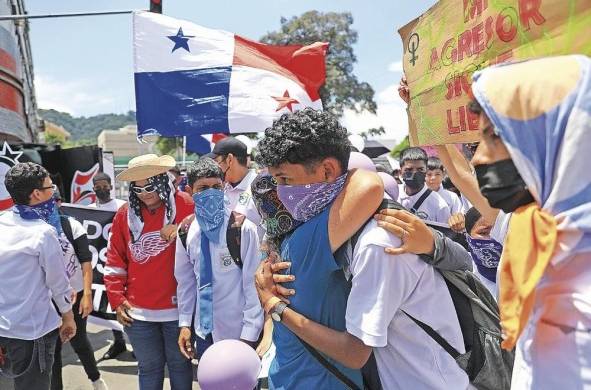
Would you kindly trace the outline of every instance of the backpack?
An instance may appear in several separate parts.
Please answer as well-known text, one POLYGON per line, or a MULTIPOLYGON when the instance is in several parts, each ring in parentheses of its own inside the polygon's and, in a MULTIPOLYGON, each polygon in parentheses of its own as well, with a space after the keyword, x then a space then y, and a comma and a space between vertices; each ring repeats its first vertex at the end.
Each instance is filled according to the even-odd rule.
MULTIPOLYGON (((502 341, 499 309, 496 301, 488 290, 471 271, 455 271, 441 270, 436 268, 443 278, 450 294, 459 322, 464 342, 466 353, 461 354, 438 333, 428 325, 420 321, 404 311, 403 312, 420 327, 447 352, 468 375, 470 382, 475 388, 483 390, 497 390, 510 389, 514 355, 514 351, 508 351, 501 348, 502 341)), ((353 257, 353 251, 360 236, 365 227, 365 224, 356 234, 335 253, 335 258, 339 252, 342 266, 347 267, 353 257)), ((401 204, 391 200, 384 200, 379 210, 388 209, 406 210, 401 204)), ((430 227, 441 231, 446 235, 453 235, 450 229, 442 228, 436 225, 430 227)), ((348 269, 344 268, 346 277, 351 278, 348 269)), ((430 221, 424 221, 428 226, 430 221)))
MULTIPOLYGON (((241 269, 243 268, 243 262, 241 258, 241 228, 245 220, 245 216, 236 212, 232 211, 228 223, 226 234, 226 241, 229 252, 235 264, 241 269)), ((180 240, 184 249, 187 250, 187 236, 190 227, 195 218, 195 214, 192 214, 184 218, 179 227, 177 236, 180 240)))

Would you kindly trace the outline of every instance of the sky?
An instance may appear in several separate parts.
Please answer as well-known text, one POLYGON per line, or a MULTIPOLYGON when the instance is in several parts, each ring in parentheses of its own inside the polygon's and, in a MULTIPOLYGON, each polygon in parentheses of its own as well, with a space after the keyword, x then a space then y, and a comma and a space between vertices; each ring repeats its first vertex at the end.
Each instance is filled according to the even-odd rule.
MULTIPOLYGON (((399 98, 396 90, 402 71, 402 44, 397 30, 429 8, 436 0, 325 0, 321 1, 299 0, 241 0, 210 1, 187 0, 163 0, 163 14, 186 20, 211 28, 226 30, 254 40, 280 27, 280 18, 296 16, 310 10, 344 12, 351 12, 354 20, 353 27, 358 33, 358 41, 354 48, 358 60, 353 70, 359 80, 368 82, 375 89, 375 100, 378 106, 377 115, 346 110, 341 122, 353 133, 359 133, 373 127, 385 126, 387 138, 393 138, 399 141, 407 134, 408 126, 404 103, 399 98)), ((135 109, 133 74, 131 15, 115 15, 69 18, 35 19, 30 21, 31 41, 35 73, 35 84, 39 108, 63 110, 75 116, 90 116, 103 113, 122 113, 135 109)), ((91 1, 69 0, 25 0, 26 9, 30 15, 56 13, 148 9, 149 0, 111 0, 91 1)))

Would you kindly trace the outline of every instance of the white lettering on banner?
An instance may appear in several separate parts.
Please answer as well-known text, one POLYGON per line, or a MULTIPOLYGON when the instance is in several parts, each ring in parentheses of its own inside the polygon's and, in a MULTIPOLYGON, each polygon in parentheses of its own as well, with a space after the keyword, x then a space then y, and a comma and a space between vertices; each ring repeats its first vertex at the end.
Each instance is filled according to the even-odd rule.
POLYGON ((107 258, 106 257, 107 249, 105 246, 104 249, 103 247, 99 253, 100 264, 99 262, 96 266, 96 269, 102 274, 104 275, 105 273, 104 265, 106 265, 107 258))
POLYGON ((87 236, 89 240, 91 240, 99 238, 102 232, 102 227, 100 223, 96 221, 90 220, 84 220, 83 225, 83 226, 87 232, 87 236), (90 227, 94 227, 91 231, 90 227))
MULTIPOLYGON (((94 290, 93 307, 94 311, 99 311, 100 309, 100 305, 103 298, 104 294, 106 294, 106 288, 104 285, 100 284, 92 284, 92 290, 94 290)), ((112 309, 107 299, 107 306, 106 313, 115 313, 112 309)))

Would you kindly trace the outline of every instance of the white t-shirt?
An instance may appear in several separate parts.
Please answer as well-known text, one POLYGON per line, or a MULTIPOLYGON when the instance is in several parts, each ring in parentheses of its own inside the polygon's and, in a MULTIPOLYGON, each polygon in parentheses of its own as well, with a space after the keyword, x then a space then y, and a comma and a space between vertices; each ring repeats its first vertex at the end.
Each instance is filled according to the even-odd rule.
MULTIPOLYGON (((435 192, 432 192, 423 202, 418 209, 416 215, 425 220, 447 224, 451 215, 449 206, 439 194, 435 192)), ((407 195, 404 189, 404 185, 400 185, 399 202, 406 208, 410 210, 427 189, 426 184, 421 191, 411 196, 407 195)))
MULTIPOLYGON (((511 217, 511 213, 507 214, 500 210, 494 223, 490 233, 490 237, 498 242, 504 246, 505 239, 507 235, 509 224, 511 217)), ((475 273, 495 298, 498 300, 499 294, 499 283, 500 279, 501 263, 499 262, 497 269, 496 280, 496 284, 487 279, 478 272, 476 267, 474 265, 475 273)))
MULTIPOLYGON (((68 241, 64 233, 60 238, 60 243, 62 246, 63 256, 66 272, 69 278, 71 286, 76 292, 82 291, 84 286, 83 281, 83 276, 81 264, 76 254, 73 244, 68 241)), ((72 229, 73 240, 76 240, 87 233, 82 224, 72 217, 68 217, 68 220, 72 229)), ((88 260, 87 258, 82 260, 88 260)))
POLYGON ((256 171, 250 169, 248 173, 236 187, 232 187, 230 184, 226 184, 225 193, 228 198, 229 202, 228 208, 243 215, 257 226, 259 235, 262 239, 262 232, 260 229, 262 219, 256 208, 251 191, 251 184, 257 176, 256 171))
POLYGON ((452 192, 440 186, 439 190, 435 192, 441 196, 448 205, 450 209, 450 212, 452 215, 460 213, 464 213, 468 210, 465 210, 461 200, 459 196, 452 192))
POLYGON ((94 208, 102 209, 103 210, 116 212, 119 208, 127 202, 123 200, 119 199, 113 199, 108 202, 103 204, 102 204, 97 201, 96 203, 89 205, 89 207, 94 208))
POLYGON ((346 327, 348 332, 362 340, 367 345, 373 347, 380 377, 384 389, 467 389, 469 382, 467 375, 447 352, 401 310, 432 327, 462 354, 465 350, 460 325, 447 286, 439 273, 412 253, 393 257, 384 252, 385 247, 399 247, 401 243, 398 238, 378 227, 376 222, 372 220, 363 231, 355 248, 350 270, 352 274, 352 288, 348 299, 346 315, 346 327))

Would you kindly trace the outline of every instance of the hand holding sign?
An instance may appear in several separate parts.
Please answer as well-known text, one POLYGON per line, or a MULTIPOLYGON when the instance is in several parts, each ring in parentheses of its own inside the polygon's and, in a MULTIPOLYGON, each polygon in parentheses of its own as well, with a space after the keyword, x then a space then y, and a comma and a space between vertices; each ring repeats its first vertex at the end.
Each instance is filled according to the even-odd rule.
POLYGON ((587 38, 591 33, 591 3, 587 0, 572 0, 566 7, 563 0, 441 0, 425 13, 399 30, 404 46, 403 68, 411 91, 409 98, 410 143, 414 146, 473 142, 479 139, 478 119, 466 107, 471 98, 471 77, 473 73, 486 67, 506 61, 522 60, 534 57, 576 53, 591 55, 591 46, 587 38))

